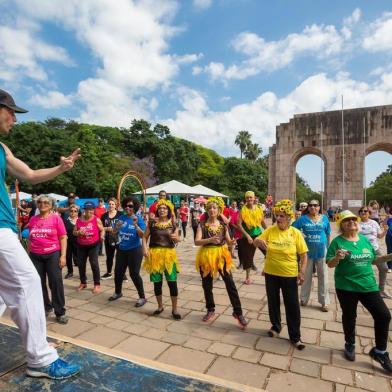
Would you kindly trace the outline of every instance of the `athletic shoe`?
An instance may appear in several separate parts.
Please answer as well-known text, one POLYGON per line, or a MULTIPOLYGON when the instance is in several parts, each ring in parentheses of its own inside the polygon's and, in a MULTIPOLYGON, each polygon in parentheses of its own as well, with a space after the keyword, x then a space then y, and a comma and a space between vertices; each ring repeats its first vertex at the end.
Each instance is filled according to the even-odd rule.
POLYGON ((215 314, 216 313, 212 310, 210 310, 202 317, 202 320, 203 322, 207 322, 213 318, 214 318, 215 314))
POLYGON ((375 351, 375 347, 374 347, 370 350, 369 354, 372 359, 380 363, 383 368, 389 372, 392 373, 392 365, 388 352, 386 352, 382 354, 375 351))
POLYGON ((291 341, 291 342, 294 346, 295 348, 299 350, 303 350, 306 347, 304 343, 300 341, 296 342, 291 341))
POLYGON ((69 273, 69 272, 65 275, 64 279, 68 279, 73 277, 73 273, 69 273))
POLYGON ((345 358, 350 361, 355 361, 355 345, 350 343, 345 343, 345 347, 344 354, 345 358))
POLYGON ((108 299, 110 301, 114 301, 122 297, 124 295, 121 293, 117 294, 115 293, 108 299))
POLYGON ((58 358, 58 359, 49 365, 45 367, 33 368, 27 367, 26 374, 31 377, 44 377, 52 379, 56 379, 59 380, 68 378, 73 376, 79 373, 81 368, 80 365, 74 364, 70 364, 58 358))
POLYGON ((53 312, 53 308, 45 310, 45 317, 48 317, 51 312, 53 312))
POLYGON ((300 301, 300 305, 304 307, 305 306, 307 306, 307 302, 306 302, 302 300, 300 301))
POLYGON ((181 320, 181 315, 177 313, 172 312, 172 318, 175 320, 181 320))
POLYGON ((253 264, 251 267, 251 268, 253 271, 257 271, 258 270, 256 266, 253 264))
POLYGON ((93 287, 92 292, 93 294, 97 294, 99 293, 101 288, 100 285, 94 285, 94 289, 93 287))
POLYGON ((60 324, 67 324, 69 320, 67 316, 65 315, 59 315, 61 316, 56 316, 56 321, 60 324))
POLYGON ((243 315, 238 315, 234 313, 233 312, 233 317, 238 321, 239 325, 242 329, 245 329, 247 327, 248 323, 248 322, 243 315))
POLYGON ((128 282, 128 279, 126 275, 124 275, 123 280, 123 282, 128 282))
POLYGON ((83 290, 83 289, 87 288, 87 284, 85 284, 81 283, 77 289, 79 291, 83 290))
POLYGON ((145 298, 139 298, 136 303, 135 306, 136 307, 141 307, 145 305, 147 301, 145 298))
POLYGON ((279 333, 271 328, 267 333, 269 337, 278 337, 279 335, 279 333))
POLYGON ((328 305, 322 305, 321 307, 321 311, 324 312, 328 312, 329 310, 328 305))
POLYGON ((106 273, 100 278, 103 280, 107 280, 112 278, 112 273, 106 273))

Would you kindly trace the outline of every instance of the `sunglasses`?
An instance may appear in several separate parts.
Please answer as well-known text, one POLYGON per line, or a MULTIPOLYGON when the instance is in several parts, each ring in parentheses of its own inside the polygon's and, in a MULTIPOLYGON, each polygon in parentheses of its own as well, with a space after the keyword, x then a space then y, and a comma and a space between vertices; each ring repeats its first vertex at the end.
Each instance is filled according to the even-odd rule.
POLYGON ((319 204, 310 204, 307 206, 312 207, 319 207, 319 204))
POLYGON ((357 222, 357 218, 351 217, 349 218, 347 218, 342 221, 343 222, 357 222))
POLYGON ((367 213, 370 211, 368 210, 360 210, 359 213, 367 213))
POLYGON ((44 200, 46 201, 38 201, 37 204, 45 204, 49 205, 50 203, 51 202, 44 200))
POLYGON ((125 208, 134 208, 134 205, 132 204, 127 204, 125 208))

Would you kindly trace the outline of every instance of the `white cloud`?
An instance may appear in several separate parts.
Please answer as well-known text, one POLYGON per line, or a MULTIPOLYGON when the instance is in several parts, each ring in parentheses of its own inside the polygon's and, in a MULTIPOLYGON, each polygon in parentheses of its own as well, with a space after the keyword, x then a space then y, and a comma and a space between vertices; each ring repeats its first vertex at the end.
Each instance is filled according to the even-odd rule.
POLYGON ((285 67, 292 63, 296 58, 303 56, 311 56, 323 60, 331 58, 341 53, 345 48, 347 41, 351 39, 353 26, 359 21, 362 12, 358 9, 355 9, 350 17, 346 18, 343 22, 343 26, 341 30, 332 25, 319 25, 315 24, 305 27, 302 32, 290 34, 280 40, 272 41, 268 41, 256 34, 251 32, 242 32, 235 37, 231 44, 235 51, 241 55, 246 56, 246 59, 238 63, 227 66, 220 62, 211 62, 202 69, 199 67, 194 67, 193 74, 197 75, 203 71, 209 75, 212 80, 219 80, 225 82, 232 79, 242 80, 260 73, 263 71, 274 71, 285 67))
POLYGON ((193 5, 196 9, 200 10, 204 10, 210 7, 211 6, 213 1, 211 0, 193 0, 193 5))
POLYGON ((392 12, 387 12, 380 18, 371 23, 367 29, 366 36, 363 40, 363 48, 370 52, 387 51, 392 49, 392 12))
POLYGON ((34 80, 43 81, 47 80, 48 76, 41 62, 45 61, 58 62, 67 65, 72 63, 66 51, 60 47, 47 44, 41 40, 31 31, 5 26, 0 26, 0 78, 6 81, 10 81, 13 79, 20 79, 25 76, 34 80))
POLYGON ((275 142, 275 128, 279 123, 286 122, 297 113, 305 113, 319 111, 341 109, 341 95, 344 94, 344 104, 345 108, 383 105, 388 102, 392 102, 392 72, 383 74, 374 83, 370 84, 352 79, 348 73, 340 73, 330 79, 323 73, 316 74, 306 79, 287 95, 279 98, 271 91, 264 92, 253 101, 233 106, 230 110, 218 112, 209 108, 206 98, 200 92, 182 87, 178 92, 182 109, 176 112, 175 117, 161 121, 170 127, 176 135, 213 148, 222 153, 239 155, 238 149, 234 145, 234 139, 239 130, 245 129, 252 133, 254 141, 258 143, 266 149, 275 142))
POLYGON ((57 109, 69 106, 72 104, 72 98, 69 96, 67 96, 62 93, 58 91, 48 91, 45 95, 41 95, 37 94, 32 96, 29 101, 31 104, 42 107, 46 109, 57 109))

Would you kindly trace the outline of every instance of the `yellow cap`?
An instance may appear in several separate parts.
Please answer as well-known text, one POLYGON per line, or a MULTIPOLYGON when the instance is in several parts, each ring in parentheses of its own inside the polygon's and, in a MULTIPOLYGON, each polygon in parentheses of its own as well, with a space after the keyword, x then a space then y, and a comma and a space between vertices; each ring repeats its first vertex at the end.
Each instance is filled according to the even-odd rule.
POLYGON ((339 213, 337 218, 336 223, 339 229, 342 221, 348 218, 354 217, 359 223, 360 219, 360 218, 350 211, 349 210, 345 210, 339 213))

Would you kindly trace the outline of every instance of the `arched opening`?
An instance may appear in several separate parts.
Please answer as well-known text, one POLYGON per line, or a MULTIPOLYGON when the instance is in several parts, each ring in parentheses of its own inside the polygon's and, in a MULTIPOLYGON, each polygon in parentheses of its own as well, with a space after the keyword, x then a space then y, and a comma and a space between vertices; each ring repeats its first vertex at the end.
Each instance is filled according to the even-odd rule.
POLYGON ((365 151, 364 174, 364 200, 366 205, 371 200, 377 200, 380 205, 392 205, 392 194, 391 190, 392 182, 392 144, 386 143, 384 144, 379 144, 368 147, 365 151))
POLYGON ((314 148, 313 150, 305 149, 295 154, 292 167, 294 171, 295 175, 294 174, 295 199, 297 207, 302 200, 307 202, 312 199, 316 199, 319 200, 321 206, 325 209, 325 186, 326 170, 325 159, 320 150, 314 148))

